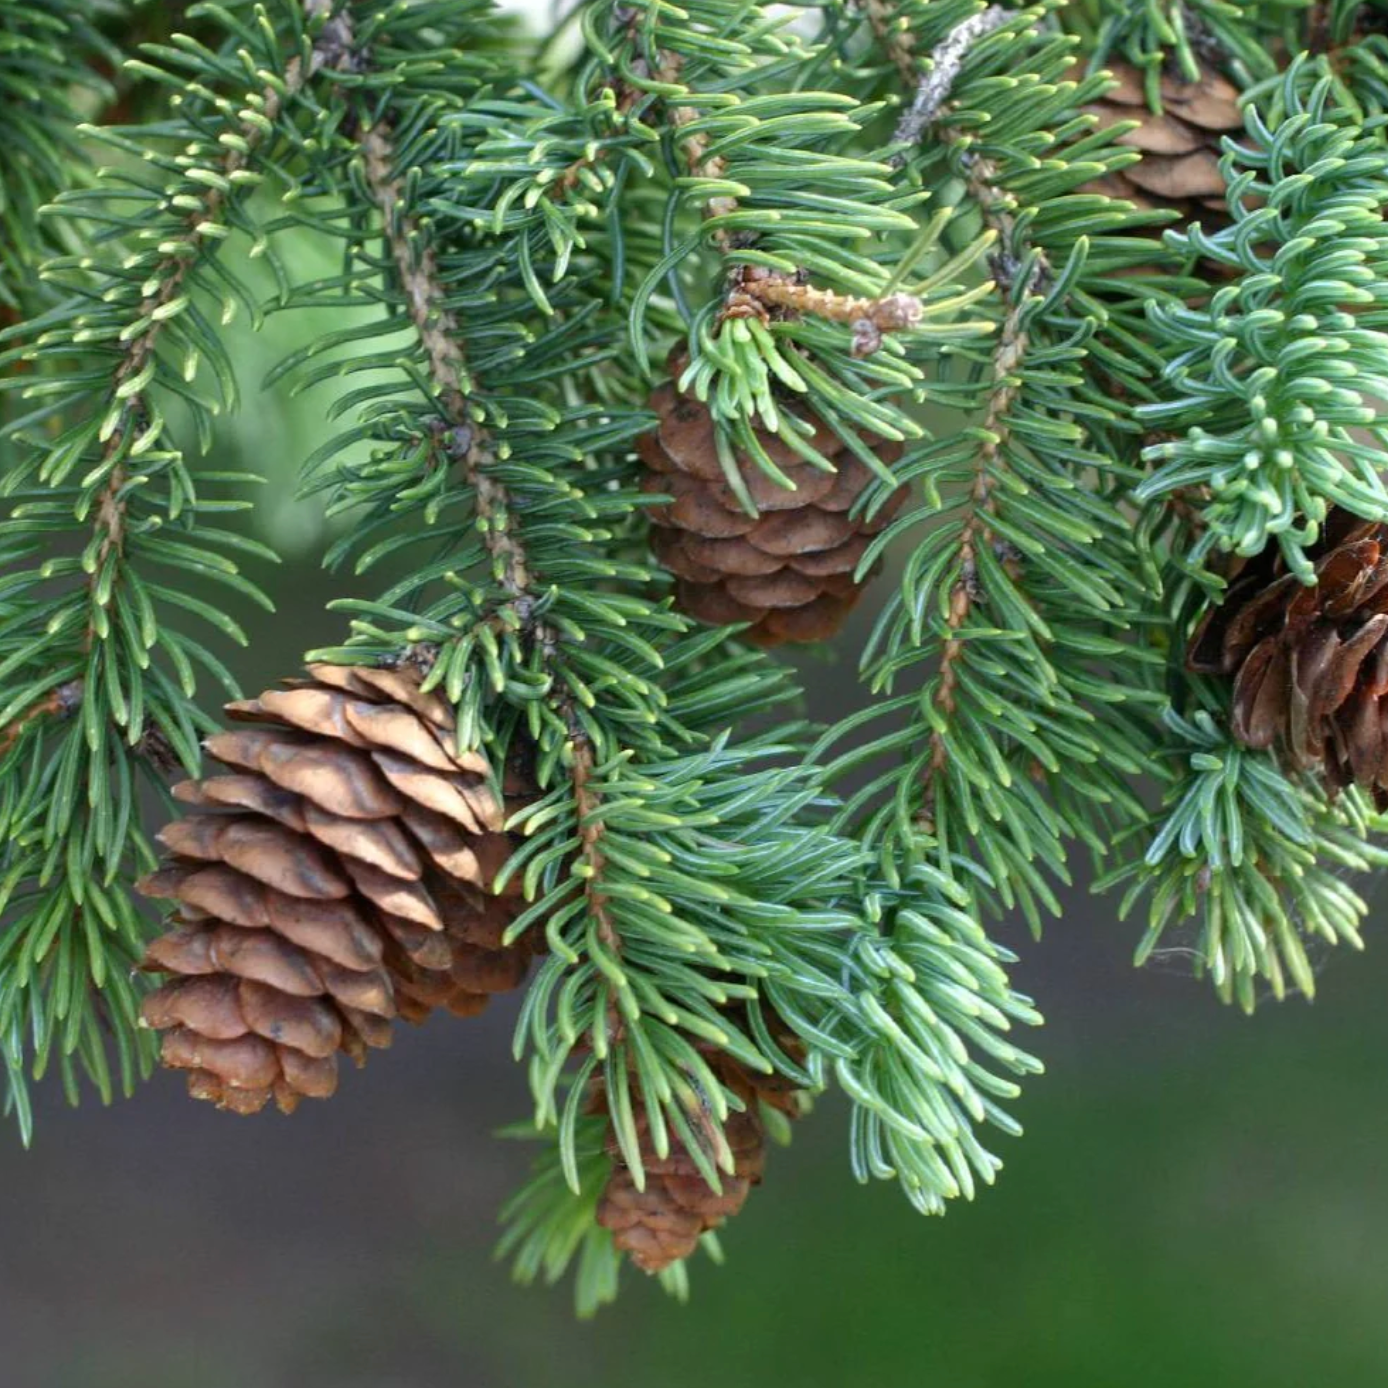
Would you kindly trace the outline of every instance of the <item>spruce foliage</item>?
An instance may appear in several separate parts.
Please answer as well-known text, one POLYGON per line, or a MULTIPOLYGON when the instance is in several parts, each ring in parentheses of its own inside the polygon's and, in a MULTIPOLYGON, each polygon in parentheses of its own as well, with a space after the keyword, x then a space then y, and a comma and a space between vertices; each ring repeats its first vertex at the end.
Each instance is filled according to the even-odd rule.
POLYGON ((373 597, 335 602, 310 660, 419 668, 456 709, 458 746, 533 767, 533 795, 510 822, 522 842, 501 873, 525 898, 509 937, 544 941, 514 1032, 543 1148, 502 1242, 523 1279, 576 1271, 581 1310, 613 1297, 621 1259, 594 1211, 614 1161, 643 1181, 643 1152, 689 1151, 713 1190, 735 1169, 723 1128, 742 1100, 708 1062, 711 1051, 807 1091, 843 1090, 855 1176, 894 1179, 925 1214, 995 1178, 989 1131, 1016 1132, 1005 1106, 1038 1065, 1017 1034, 1041 1020, 989 930, 1014 911, 1039 933, 1081 854, 1122 915, 1145 902, 1138 962, 1180 938, 1226 1000, 1314 989, 1311 940, 1361 944, 1354 874, 1382 864, 1375 811, 1233 738, 1227 688, 1185 670, 1186 641, 1240 561, 1274 544, 1303 583, 1330 509, 1388 522, 1381 398, 1388 392, 1384 32, 1374 6, 1048 0, 1016 9, 969 0, 831 0, 804 8, 585 0, 536 38, 479 0, 294 0, 192 5, 156 35, 141 8, 63 0, 0 0, 0 911, 0 1041, 9 1104, 29 1140, 31 1080, 129 1089, 152 1065, 136 965, 156 926, 135 894, 175 773, 195 775, 220 695, 238 695, 226 656, 272 608, 274 552, 238 522, 248 480, 208 462, 218 431, 257 389, 331 396, 320 446, 273 462, 342 522, 324 563, 372 583, 373 597), (812 412, 874 474, 861 513, 908 500, 862 555, 860 577, 882 564, 852 712, 832 728, 808 724, 792 666, 681 614, 645 542, 650 505, 634 446, 656 421, 646 398, 669 369, 708 412, 726 484, 750 511, 752 469, 784 484, 785 459, 829 469, 805 418, 812 412), (1108 196, 1104 179, 1144 157, 1130 127, 1093 114, 1117 61, 1140 72, 1155 113, 1164 76, 1221 72, 1240 89, 1247 131, 1224 145, 1227 214, 1198 223, 1108 196), (229 347, 231 323, 315 310, 336 324, 255 381, 229 347), (305 272, 304 245, 331 252, 331 273, 305 272), (864 435, 904 446, 888 468, 864 435))

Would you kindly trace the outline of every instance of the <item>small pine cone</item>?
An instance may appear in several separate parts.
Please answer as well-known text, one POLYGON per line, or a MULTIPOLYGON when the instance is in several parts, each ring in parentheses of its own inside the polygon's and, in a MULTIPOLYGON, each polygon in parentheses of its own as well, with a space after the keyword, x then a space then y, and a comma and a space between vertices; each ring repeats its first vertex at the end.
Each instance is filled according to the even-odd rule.
POLYGON ((162 1032, 163 1063, 187 1071, 189 1093, 239 1113, 258 1112, 271 1098, 287 1113, 304 1097, 327 1097, 335 1091, 339 1050, 361 1064, 367 1048, 389 1045, 391 1020, 400 1013, 415 1021, 437 1005, 465 1014, 479 1010, 489 994, 519 984, 528 955, 501 945, 515 905, 489 889, 510 848, 484 756, 454 750, 451 707, 405 671, 316 664, 307 679, 227 706, 228 715, 247 726, 208 738, 206 749, 232 773, 179 784, 173 794, 195 810, 160 833, 173 861, 139 883, 144 894, 178 902, 173 929, 150 945, 144 967, 171 976, 143 1002, 143 1021, 162 1032))
POLYGON ((1308 587, 1285 569, 1278 546, 1270 546, 1239 569, 1221 605, 1207 614, 1190 643, 1187 663, 1195 672, 1234 676, 1231 726, 1235 736, 1250 748, 1277 748, 1287 768, 1297 771, 1319 770, 1332 794, 1353 783, 1370 790, 1379 809, 1388 809, 1388 575, 1388 527, 1335 510, 1326 522, 1323 538, 1312 553, 1317 581, 1308 587))
MULTIPOLYGON (((669 1155, 659 1158, 651 1143, 648 1118, 638 1099, 635 1116, 645 1176, 645 1190, 638 1189, 629 1168, 624 1163, 614 1134, 609 1131, 607 1149, 615 1164, 598 1203, 597 1222, 612 1232, 616 1249, 629 1255, 636 1266, 647 1273, 656 1273, 694 1253, 700 1237, 740 1211, 753 1185, 761 1183, 765 1161, 765 1128, 760 1110, 762 1103, 795 1117, 800 1111, 801 1095, 781 1077, 754 1073, 722 1053, 711 1053, 707 1056, 725 1086, 745 1103, 746 1109, 730 1113, 723 1130, 734 1160, 733 1174, 721 1173, 721 1192, 713 1191, 679 1138, 671 1131, 669 1155)), ((606 1095, 601 1083, 593 1087, 590 1106, 596 1112, 606 1112, 606 1095)), ((798 1043, 790 1041, 787 1049, 799 1055, 798 1043)))
MULTIPOLYGON (((759 515, 747 515, 728 484, 717 454, 714 421, 707 407, 690 395, 680 393, 672 378, 654 392, 650 404, 661 417, 657 428, 640 441, 638 452, 650 471, 641 483, 644 492, 671 495, 673 501, 651 508, 651 547, 658 561, 677 577, 676 603, 687 614, 711 624, 750 622, 746 638, 767 647, 789 641, 813 641, 833 637, 861 595, 863 585, 853 576, 871 538, 885 528, 905 500, 906 488, 898 489, 871 519, 851 512, 875 476, 827 425, 800 402, 795 406, 816 428, 810 443, 837 468, 829 473, 805 463, 776 436, 758 429, 761 446, 795 486, 791 491, 770 480, 754 462, 739 455, 738 464, 759 515)), ((863 440, 888 466, 900 457, 901 445, 869 435, 863 440)), ((680 361, 672 357, 671 378, 679 377, 680 361)))
POLYGON ((1142 160, 1085 186, 1087 190, 1130 201, 1140 208, 1171 208, 1180 213, 1182 222, 1200 222, 1211 230, 1227 224, 1226 189, 1219 167, 1222 137, 1245 128, 1236 89, 1227 79, 1207 68, 1196 82, 1186 82, 1178 76, 1162 75, 1160 86, 1162 114, 1154 113, 1148 104, 1141 70, 1120 60, 1107 64, 1118 85, 1085 109, 1099 118, 1100 129, 1136 119, 1141 124, 1118 138, 1118 143, 1141 151, 1142 160))

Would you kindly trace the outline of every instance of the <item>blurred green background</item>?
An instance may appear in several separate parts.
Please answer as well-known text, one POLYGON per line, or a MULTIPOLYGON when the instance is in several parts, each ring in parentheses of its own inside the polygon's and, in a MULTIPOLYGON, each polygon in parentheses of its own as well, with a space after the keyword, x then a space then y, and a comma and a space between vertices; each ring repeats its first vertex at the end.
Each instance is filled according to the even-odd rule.
MULTIPOLYGON (((162 1075, 128 1104, 67 1110, 51 1088, 40 1096, 36 1147, 23 1153, 12 1130, 0 1131, 0 1388, 799 1388, 911 1385, 915 1388, 1351 1388, 1388 1382, 1388 1008, 1388 950, 1324 958, 1317 1003, 1266 1004, 1253 1020, 1221 1008, 1175 950, 1139 974, 1128 964, 1137 929, 1114 922, 1113 903, 1075 891, 1039 946, 1013 926, 1002 933, 1022 954, 1015 977, 1050 1019, 1033 1044, 1050 1068, 1016 1107, 1028 1135, 999 1147, 1007 1163, 999 1186, 937 1221, 918 1218, 891 1186, 855 1187, 847 1167, 843 1106, 827 1100, 770 1164, 769 1179, 724 1236, 729 1265, 696 1267, 692 1302, 683 1308, 630 1274, 622 1301, 589 1325, 574 1322, 568 1289, 516 1289, 492 1258, 496 1212, 530 1155, 492 1132, 526 1111, 525 1077, 508 1059, 513 998, 472 1023, 438 1018, 350 1077, 334 1100, 285 1118, 236 1119, 187 1101, 176 1078, 162 1075)), ((379 586, 323 575, 315 557, 331 529, 278 472, 260 492, 256 528, 290 555, 268 581, 280 607, 233 666, 252 691, 293 670, 304 647, 337 639, 343 619, 323 613, 328 598, 379 586)), ((259 396, 255 384, 269 363, 324 325, 296 314, 235 349, 248 399, 219 442, 224 463, 290 467, 322 441, 326 394, 259 396)), ((815 667, 813 712, 828 718, 856 699, 850 654, 864 635, 860 622, 841 663, 815 667)))

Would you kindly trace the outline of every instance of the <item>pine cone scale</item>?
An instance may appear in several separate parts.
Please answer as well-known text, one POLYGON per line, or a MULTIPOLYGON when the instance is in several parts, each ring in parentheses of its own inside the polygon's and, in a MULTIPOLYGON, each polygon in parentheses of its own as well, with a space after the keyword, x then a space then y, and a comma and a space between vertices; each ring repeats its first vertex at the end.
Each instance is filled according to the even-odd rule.
POLYGON ((1123 61, 1113 61, 1108 66, 1116 85, 1085 109, 1103 130, 1123 122, 1136 124, 1116 137, 1117 144, 1140 151, 1143 158, 1086 185, 1085 190, 1131 201, 1140 207, 1167 206, 1180 213, 1182 221, 1223 222, 1226 187, 1220 169, 1223 136, 1244 128, 1238 89, 1220 74, 1206 68, 1193 83, 1168 73, 1160 79, 1160 113, 1150 109, 1142 71, 1123 61))
POLYGON ((1369 789, 1380 806, 1388 803, 1388 610, 1388 554, 1388 528, 1334 512, 1325 525, 1325 537, 1313 551, 1314 581, 1307 586, 1284 569, 1276 547, 1247 562, 1232 584, 1222 605, 1208 613, 1190 641, 1186 663, 1197 672, 1233 676, 1231 727, 1239 741, 1258 750, 1277 749, 1291 770, 1320 772, 1332 793, 1354 783, 1369 789))
MULTIPOLYGON (((741 455, 735 463, 757 514, 750 514, 735 493, 718 454, 716 425, 708 408, 667 380, 653 392, 649 405, 661 417, 655 429, 640 440, 637 451, 649 470, 641 485, 644 492, 671 498, 650 508, 652 553, 677 578, 676 603, 687 614, 711 623, 750 622, 748 638, 760 644, 823 639, 835 633, 862 587, 853 577, 867 549, 867 538, 885 527, 905 499, 900 489, 868 519, 859 503, 876 476, 849 445, 801 403, 791 402, 788 412, 803 414, 812 431, 805 442, 828 466, 806 460, 777 435, 758 429, 757 440, 783 478, 777 479, 741 455)), ((900 445, 865 434, 856 443, 889 465, 901 455, 900 445)), ((670 374, 677 379, 682 365, 676 356, 670 374)))

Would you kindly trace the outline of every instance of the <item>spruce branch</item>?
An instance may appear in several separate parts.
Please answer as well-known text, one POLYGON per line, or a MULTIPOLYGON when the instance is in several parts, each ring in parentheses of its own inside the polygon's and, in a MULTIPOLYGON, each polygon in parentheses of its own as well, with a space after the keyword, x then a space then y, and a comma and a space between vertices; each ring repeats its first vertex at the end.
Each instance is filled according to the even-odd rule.
POLYGON ((225 264, 225 245, 235 231, 257 237, 248 197, 302 138, 294 123, 312 46, 289 12, 250 31, 238 30, 236 46, 222 52, 191 40, 160 53, 168 68, 140 62, 141 73, 178 90, 174 115, 141 140, 131 128, 82 127, 84 134, 116 155, 96 180, 74 179, 48 210, 63 239, 84 249, 51 260, 42 273, 53 305, 8 335, 0 363, 15 370, 0 385, 21 406, 0 436, 14 451, 3 482, 7 604, 0 616, 0 663, 7 685, 0 718, 6 756, 0 770, 0 815, 6 847, 0 898, 0 1027, 10 1076, 58 1071, 71 1099, 83 1070, 107 1099, 115 1086, 108 1048, 126 1091, 151 1063, 149 1036, 136 1029, 145 921, 131 895, 131 881, 155 861, 140 821, 140 779, 162 789, 171 764, 194 770, 200 734, 212 725, 196 699, 199 668, 236 693, 219 656, 182 627, 190 616, 232 640, 244 639, 235 619, 196 592, 206 581, 269 606, 227 551, 273 561, 267 548, 212 521, 242 504, 203 495, 202 484, 239 480, 232 474, 199 475, 169 422, 184 405, 187 428, 206 449, 213 415, 235 402, 235 375, 205 306, 215 292, 227 319, 245 290, 225 264))
MULTIPOLYGON (((1044 260, 1033 256, 1029 283, 1022 289, 1003 320, 990 364, 992 381, 967 511, 958 535, 957 578, 950 592, 934 702, 945 722, 956 712, 956 692, 960 676, 956 665, 966 650, 961 635, 982 592, 979 579, 978 546, 998 544, 988 524, 995 507, 996 472, 1003 462, 1010 431, 1008 417, 1021 387, 1021 372, 1028 345, 1028 333, 1023 324, 1024 311, 1044 272, 1044 260)), ((927 833, 932 828, 931 783, 949 759, 948 747, 938 727, 930 736, 931 751, 920 818, 927 833)), ((1004 570, 1015 580, 1018 576, 1017 551, 1005 541, 999 546, 1004 570)))
MULTIPOLYGON (((1333 509, 1370 522, 1341 563, 1354 594, 1319 592, 1336 632, 1377 635, 1388 463, 1388 240, 1384 234, 1388 35, 1364 5, 1203 0, 1045 0, 1013 10, 986 0, 843 0, 823 9, 591 0, 538 45, 481 6, 442 0, 284 0, 197 8, 198 34, 145 45, 129 70, 168 106, 150 126, 76 126, 119 27, 94 0, 0 0, 0 126, 0 368, 0 1085, 27 1138, 31 1075, 129 1087, 152 1060, 137 1023, 145 926, 127 887, 154 860, 140 801, 199 758, 205 676, 235 691, 215 644, 246 640, 229 600, 269 603, 242 567, 275 556, 218 516, 241 507, 208 455, 237 399, 237 310, 323 313, 265 382, 328 393, 326 435, 293 461, 337 529, 325 562, 381 579, 372 594, 335 601, 348 626, 314 692, 335 714, 366 688, 425 707, 422 748, 449 722, 472 789, 511 806, 465 881, 498 891, 486 968, 534 965, 514 1034, 545 1156, 506 1214, 517 1276, 554 1279, 574 1265, 585 1311, 615 1295, 633 1207, 673 1175, 706 1197, 692 1241, 735 1207, 760 1166, 739 1165, 754 1111, 836 1084, 846 1094, 854 1175, 898 1182, 915 1210, 934 1214, 992 1180, 1017 1083, 1040 1068, 1017 1034, 1040 1020, 984 922, 1015 909, 1038 931, 1081 851, 1146 919, 1137 959, 1184 944, 1231 1001, 1313 989, 1315 941, 1360 946, 1366 906, 1348 875, 1388 864, 1366 796, 1324 787, 1383 764, 1375 682, 1356 682, 1347 747, 1309 739, 1349 666, 1302 667, 1330 638, 1278 633, 1292 673, 1256 708, 1257 663, 1234 697, 1182 654, 1226 578, 1256 588, 1262 563, 1314 581, 1333 509), (862 703, 826 730, 798 718, 796 677, 751 642, 826 631, 801 612, 823 596, 846 605, 888 555, 892 588, 861 655, 862 703), (1199 169, 1175 212, 1108 195, 1153 183, 1183 161, 1199 169), (701 571, 724 589, 748 636, 689 620, 701 571), (1224 144, 1225 208, 1211 192, 1211 153, 1238 95, 1249 128, 1224 144), (279 291, 264 305, 241 264, 264 258, 279 291)), ((348 824, 344 836, 401 866, 386 838, 348 824)))
MULTIPOLYGON (((1077 108, 1103 81, 1065 82, 1067 44, 1031 28, 1037 14, 990 12, 983 26, 960 26, 907 3, 917 49, 942 53, 934 68, 950 80, 930 86, 922 108, 935 118, 900 155, 903 179, 928 185, 952 176, 964 186, 959 215, 977 215, 994 234, 992 301, 997 333, 986 357, 969 348, 957 354, 976 364, 964 381, 935 387, 942 404, 980 411, 980 424, 953 438, 914 446, 895 469, 902 480, 923 482, 926 499, 870 548, 865 564, 881 555, 890 541, 920 527, 902 584, 875 627, 862 663, 868 687, 882 699, 875 716, 906 715, 906 725, 840 757, 840 772, 863 771, 894 751, 903 759, 900 771, 883 766, 849 804, 889 875, 926 860, 967 887, 981 908, 1021 907, 1033 925, 1058 904, 1044 876, 1067 877, 1067 839, 1079 838, 1101 854, 1108 823, 1142 813, 1125 775, 1137 772, 1156 693, 1152 686, 1157 660, 1129 639, 1144 600, 1124 491, 1133 470, 1120 416, 1090 385, 1089 362, 1101 350, 1100 325, 1131 327, 1134 309, 1123 303, 1119 318, 1103 266, 1127 261, 1131 212, 1078 191, 1083 182, 1129 158, 1077 108), (1029 53, 1006 131, 977 115, 1019 50, 1029 53), (1090 221, 1082 233, 1065 224, 1063 210, 1070 198, 1090 221), (1102 652, 1113 678, 1108 688, 1090 663, 1102 652), (922 666, 920 691, 894 691, 922 666)), ((1132 363, 1102 347, 1123 379, 1146 368, 1132 363)), ((842 735, 867 725, 866 712, 845 724, 842 735)))
POLYGON ((1380 207, 1388 194, 1377 136, 1361 134, 1352 111, 1334 101, 1334 84, 1325 77, 1306 90, 1307 65, 1297 62, 1266 94, 1271 118, 1249 106, 1249 143, 1231 147, 1221 162, 1230 185, 1231 227, 1212 236, 1198 227, 1169 241, 1206 257, 1232 277, 1201 306, 1153 301, 1148 316, 1164 354, 1165 398, 1138 406, 1140 422, 1164 435, 1146 451, 1156 468, 1134 493, 1142 503, 1197 491, 1205 529, 1187 558, 1198 566, 1220 551, 1252 556, 1275 541, 1292 571, 1310 583, 1313 569, 1307 554, 1332 506, 1369 519, 1388 519, 1388 440, 1376 405, 1388 395, 1383 275, 1388 253, 1380 207))
MULTIPOLYGON (((379 210, 396 273, 404 293, 409 318, 417 334, 447 427, 446 454, 463 467, 468 484, 475 492, 479 526, 494 565, 494 574, 512 598, 533 596, 524 548, 510 518, 514 513, 503 485, 488 472, 497 460, 487 430, 475 426, 467 392, 471 387, 457 318, 447 306, 434 249, 415 216, 402 210, 400 183, 394 172, 396 160, 388 134, 378 123, 363 134, 361 145, 367 184, 379 210)), ((553 642, 553 632, 539 631, 540 640, 553 642)))
POLYGON ((1135 953, 1138 964, 1157 954, 1171 942, 1194 953, 1197 972, 1208 976, 1221 997, 1252 1013, 1261 986, 1279 1000, 1291 989, 1313 998, 1316 974, 1306 945, 1313 940, 1363 949, 1360 931, 1369 907, 1344 876, 1388 866, 1388 851, 1374 841, 1386 824, 1354 789, 1330 804, 1320 789, 1286 775, 1269 755, 1239 746, 1217 720, 1213 691, 1204 688, 1190 714, 1166 713, 1174 763, 1161 805, 1145 824, 1136 825, 1119 845, 1123 860, 1094 884, 1097 892, 1125 885, 1119 911, 1124 918, 1147 896, 1146 929, 1135 953))
MULTIPOLYGON (((516 513, 504 485, 489 472, 497 458, 487 430, 475 426, 467 392, 471 383, 461 342, 461 330, 440 283, 437 258, 431 241, 413 214, 402 210, 401 189, 394 175, 396 160, 388 136, 378 123, 362 136, 362 154, 367 183, 378 209, 410 317, 421 345, 447 428, 446 455, 461 466, 475 498, 478 526, 491 561, 493 575, 509 597, 531 610, 537 598, 516 513)), ((592 789, 593 758, 589 738, 573 715, 567 690, 558 682, 557 701, 570 731, 569 764, 589 909, 602 945, 616 955, 621 948, 602 889, 603 865, 600 803, 592 789)), ((560 633, 542 621, 532 623, 531 638, 548 657, 556 651, 560 633)))
POLYGON ((111 88, 97 68, 112 68, 120 60, 116 49, 100 30, 101 9, 89 0, 5 0, 0 6, 0 32, 5 38, 0 54, 0 129, 5 141, 5 158, 0 168, 0 330, 19 322, 42 302, 34 271, 48 256, 73 247, 70 238, 40 215, 40 207, 60 189, 91 177, 78 134, 78 108, 85 102, 107 100, 111 88))

